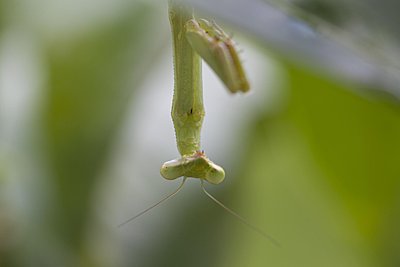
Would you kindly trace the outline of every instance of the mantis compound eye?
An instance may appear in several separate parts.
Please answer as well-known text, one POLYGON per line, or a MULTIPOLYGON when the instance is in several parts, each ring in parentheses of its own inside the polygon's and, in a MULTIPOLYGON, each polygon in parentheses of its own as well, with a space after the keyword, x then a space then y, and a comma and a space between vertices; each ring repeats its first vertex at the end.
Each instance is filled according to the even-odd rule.
POLYGON ((218 184, 222 182, 224 180, 225 176, 225 172, 223 168, 211 162, 213 166, 214 167, 210 169, 206 176, 206 178, 204 179, 213 184, 218 184))
POLYGON ((185 172, 185 165, 184 161, 186 161, 182 158, 178 159, 176 159, 169 161, 165 162, 162 166, 160 170, 160 174, 166 179, 169 180, 173 180, 178 178, 184 176, 185 172))

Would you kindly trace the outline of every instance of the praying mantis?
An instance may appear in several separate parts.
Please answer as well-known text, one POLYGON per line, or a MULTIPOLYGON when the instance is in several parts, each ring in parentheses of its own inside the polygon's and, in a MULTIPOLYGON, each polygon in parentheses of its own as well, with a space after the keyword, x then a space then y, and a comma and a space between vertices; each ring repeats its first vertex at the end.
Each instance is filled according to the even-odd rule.
POLYGON ((277 241, 258 228, 249 223, 243 218, 220 202, 207 191, 204 186, 204 181, 214 184, 220 184, 225 178, 225 170, 211 161, 200 148, 200 135, 205 112, 203 102, 201 65, 201 58, 210 66, 231 93, 247 92, 250 87, 233 41, 216 23, 203 19, 197 20, 183 4, 169 0, 169 18, 171 26, 173 39, 174 69, 174 90, 171 114, 175 131, 177 147, 181 157, 164 163, 161 167, 160 173, 165 179, 172 180, 183 177, 181 184, 175 191, 150 207, 124 222, 120 226, 132 221, 177 194, 182 188, 188 177, 200 179, 202 189, 207 196, 235 217, 254 230, 278 245, 277 241))
POLYGON ((200 151, 200 136, 203 119, 205 115, 202 92, 201 63, 201 57, 205 60, 233 94, 239 91, 245 92, 249 90, 249 85, 234 45, 230 37, 216 24, 203 19, 198 21, 189 13, 185 7, 170 0, 169 5, 169 15, 173 38, 174 62, 174 93, 171 113, 175 130, 177 146, 182 157, 163 164, 160 172, 163 177, 170 180, 182 177, 192 177, 207 181, 213 184, 219 184, 224 180, 225 174, 223 168, 215 164, 205 156, 204 152, 200 151))

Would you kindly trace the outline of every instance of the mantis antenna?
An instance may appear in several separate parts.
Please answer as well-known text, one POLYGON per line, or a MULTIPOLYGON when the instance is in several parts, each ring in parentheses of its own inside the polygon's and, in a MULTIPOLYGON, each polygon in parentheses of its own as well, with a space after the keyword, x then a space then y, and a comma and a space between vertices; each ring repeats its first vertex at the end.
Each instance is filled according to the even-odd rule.
POLYGON ((183 187, 187 178, 188 177, 184 177, 181 184, 180 185, 174 192, 168 195, 159 201, 141 212, 118 225, 118 227, 121 227, 130 222, 145 214, 154 208, 158 206, 164 202, 170 199, 180 192, 179 191, 183 188, 183 187))
POLYGON ((251 229, 265 238, 272 242, 275 246, 280 247, 280 243, 275 239, 271 236, 267 234, 259 228, 255 226, 249 222, 237 213, 232 210, 218 200, 207 191, 204 186, 204 181, 205 180, 201 179, 201 187, 203 191, 206 195, 208 197, 221 207, 226 211, 243 223, 251 229))

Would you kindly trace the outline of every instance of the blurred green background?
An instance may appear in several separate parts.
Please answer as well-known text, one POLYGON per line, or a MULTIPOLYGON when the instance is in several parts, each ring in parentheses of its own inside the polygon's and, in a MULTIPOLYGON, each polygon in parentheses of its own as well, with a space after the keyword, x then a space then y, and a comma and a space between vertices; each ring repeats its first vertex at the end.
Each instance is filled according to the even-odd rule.
MULTIPOLYGON (((353 82, 329 74, 274 50, 256 36, 227 24, 228 30, 235 33, 252 86, 250 95, 230 95, 208 67, 203 66, 206 115, 201 145, 213 161, 224 166, 228 178, 222 185, 207 187, 217 198, 278 240, 282 246, 276 247, 243 225, 202 195, 198 180, 191 179, 182 193, 168 203, 122 228, 117 228, 118 224, 152 204, 176 188, 180 182, 164 181, 158 173, 162 162, 178 157, 170 113, 173 83, 171 38, 167 14, 167 4, 163 1, 48 1, 0 0, 0 266, 230 266, 329 266, 400 267, 400 106, 396 97, 380 93, 379 85, 353 82)), ((327 13, 329 21, 337 10, 332 7, 315 5, 319 1, 308 1, 308 9, 323 18, 327 13)))

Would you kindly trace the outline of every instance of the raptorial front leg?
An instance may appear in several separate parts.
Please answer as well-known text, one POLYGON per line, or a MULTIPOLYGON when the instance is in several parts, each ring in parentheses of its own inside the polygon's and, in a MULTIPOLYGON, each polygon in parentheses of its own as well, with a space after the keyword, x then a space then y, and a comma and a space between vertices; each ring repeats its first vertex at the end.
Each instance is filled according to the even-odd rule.
POLYGON ((193 49, 186 37, 187 30, 186 26, 187 22, 193 19, 188 10, 182 5, 170 1, 169 6, 169 15, 173 38, 174 68, 174 91, 171 115, 173 120, 175 130, 177 146, 182 157, 178 159, 166 162, 161 168, 160 172, 163 177, 167 179, 175 179, 182 176, 204 179, 212 183, 217 184, 223 181, 225 174, 223 168, 215 164, 205 156, 204 152, 200 152, 200 137, 202 124, 205 114, 203 102, 201 67, 201 58, 193 49))

